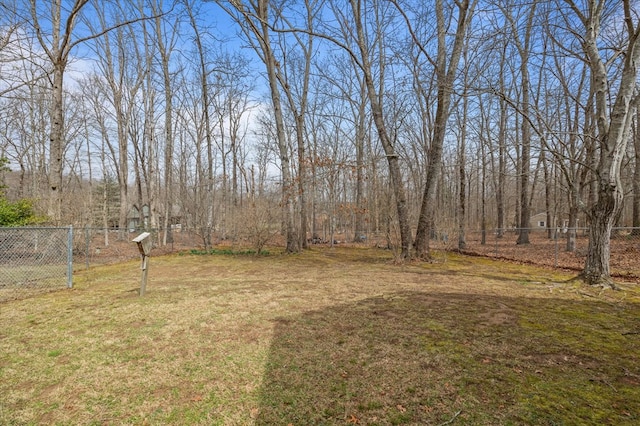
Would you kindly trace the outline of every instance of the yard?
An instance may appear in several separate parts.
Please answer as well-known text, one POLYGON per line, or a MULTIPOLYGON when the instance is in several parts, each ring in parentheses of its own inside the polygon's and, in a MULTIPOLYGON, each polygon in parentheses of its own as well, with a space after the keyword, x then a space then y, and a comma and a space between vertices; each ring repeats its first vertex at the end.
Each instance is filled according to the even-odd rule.
POLYGON ((77 274, 74 288, 0 304, 0 424, 80 424, 325 425, 590 424, 631 425, 640 423, 640 291, 637 284, 622 284, 619 291, 588 288, 572 282, 562 272, 483 258, 444 254, 434 263, 393 264, 391 253, 376 248, 318 248, 296 255, 273 254, 266 256, 176 254, 151 258, 146 296, 139 298, 140 261, 95 267, 77 274))

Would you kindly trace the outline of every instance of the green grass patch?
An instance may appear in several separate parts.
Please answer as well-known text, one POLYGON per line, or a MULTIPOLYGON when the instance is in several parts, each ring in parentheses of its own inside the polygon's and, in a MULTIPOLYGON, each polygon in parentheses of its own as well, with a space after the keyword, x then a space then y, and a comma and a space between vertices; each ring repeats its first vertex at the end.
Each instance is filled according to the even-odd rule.
POLYGON ((357 248, 313 249, 296 256, 171 256, 150 258, 147 295, 138 297, 140 273, 138 262, 93 268, 75 276, 75 288, 0 305, 0 424, 34 424, 383 425, 449 424, 536 425, 563 424, 632 425, 640 423, 640 293, 635 285, 622 285, 623 291, 602 291, 567 283, 568 277, 542 269, 449 254, 444 263, 395 265, 389 251, 357 248))

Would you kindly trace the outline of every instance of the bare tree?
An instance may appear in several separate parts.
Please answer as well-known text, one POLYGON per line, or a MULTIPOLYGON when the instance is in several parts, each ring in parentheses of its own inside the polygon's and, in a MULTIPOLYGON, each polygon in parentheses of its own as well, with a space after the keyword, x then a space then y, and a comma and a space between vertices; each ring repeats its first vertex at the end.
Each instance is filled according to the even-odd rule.
MULTIPOLYGON (((466 193, 467 189, 466 169, 467 129, 467 123, 469 116, 469 101, 467 93, 467 73, 465 73, 465 83, 462 104, 462 108, 459 133, 458 138, 459 142, 458 153, 458 172, 459 182, 458 205, 457 213, 458 221, 458 250, 464 250, 466 246, 465 224, 467 205, 466 193)), ((465 50, 465 58, 466 56, 466 48, 465 50)))
MULTIPOLYGON (((435 63, 437 82, 437 106, 426 174, 426 178, 415 241, 416 256, 423 259, 429 259, 431 255, 429 244, 430 234, 433 224, 437 181, 441 170, 442 152, 453 92, 453 87, 464 46, 467 29, 470 24, 476 2, 467 0, 454 3, 458 13, 455 19, 456 27, 451 51, 448 52, 447 32, 453 12, 447 18, 443 0, 436 0, 435 5, 437 32, 437 57, 435 63)), ((426 54, 426 49, 420 49, 426 54)), ((420 42, 413 37, 415 42, 420 42)))
MULTIPOLYGON (((633 207, 632 214, 632 225, 634 228, 632 231, 633 235, 640 235, 640 109, 636 107, 636 114, 635 125, 633 134, 634 146, 634 158, 633 189, 633 199, 632 203, 633 207)), ((637 103, 637 97, 635 101, 637 103)))
POLYGON ((530 197, 531 127, 530 122, 526 119, 530 114, 530 87, 529 60, 533 42, 532 38, 534 29, 533 21, 536 14, 537 1, 530 4, 523 5, 525 15, 523 25, 518 25, 515 18, 508 9, 504 9, 505 16, 509 24, 513 41, 519 54, 519 63, 521 96, 519 107, 525 119, 521 120, 521 140, 520 183, 520 205, 519 230, 517 244, 529 244, 529 232, 531 212, 530 197), (522 29, 524 33, 520 35, 522 29))
POLYGON ((163 225, 164 232, 161 242, 164 246, 171 241, 171 230, 173 215, 173 171, 174 149, 174 128, 173 92, 172 71, 170 67, 171 57, 177 38, 177 19, 170 23, 162 19, 164 4, 163 0, 154 0, 151 6, 154 18, 154 32, 160 68, 159 73, 162 81, 164 98, 163 112, 164 118, 164 159, 163 164, 164 168, 163 183, 163 225))
POLYGON ((35 0, 29 0, 29 13, 33 30, 40 46, 45 53, 51 67, 50 76, 52 90, 51 121, 49 144, 49 197, 48 216, 53 223, 60 224, 62 219, 61 215, 63 183, 63 169, 64 161, 63 157, 65 145, 64 134, 64 100, 63 95, 64 77, 70 58, 71 52, 79 45, 95 39, 116 28, 135 22, 140 18, 115 23, 111 26, 97 33, 88 32, 83 35, 76 35, 78 24, 90 0, 74 0, 69 2, 61 0, 53 0, 49 3, 44 4, 35 0))
MULTIPOLYGON (((374 73, 374 68, 372 64, 374 51, 370 46, 366 36, 364 24, 364 11, 362 1, 358 0, 350 0, 350 4, 355 32, 353 36, 357 45, 357 57, 353 51, 350 56, 356 61, 362 73, 373 118, 379 138, 385 153, 389 169, 390 177, 397 213, 399 227, 401 250, 400 257, 405 259, 411 257, 411 237, 406 192, 403 181, 399 158, 397 151, 386 124, 383 104, 384 92, 384 87, 381 83, 376 88, 374 73)), ((381 33, 377 32, 379 49, 383 48, 381 33)), ((380 83, 384 81, 383 72, 384 64, 378 74, 380 83)), ((382 62, 384 52, 378 49, 378 60, 382 62)), ((380 16, 377 24, 382 25, 382 20, 380 16)), ((384 31, 380 27, 377 31, 384 31)))
POLYGON ((282 201, 287 252, 296 252, 300 250, 299 237, 295 225, 293 196, 295 192, 295 186, 291 174, 291 164, 289 148, 287 142, 284 117, 281 98, 281 90, 278 75, 280 65, 271 41, 271 21, 274 17, 272 8, 269 0, 248 0, 243 2, 237 1, 228 2, 218 1, 219 5, 238 23, 245 36, 265 66, 269 87, 275 122, 276 141, 278 148, 282 177, 282 201))
POLYGON ((50 7, 50 19, 46 27, 41 25, 43 17, 36 0, 31 0, 30 7, 32 23, 41 47, 45 52, 52 65, 52 90, 51 131, 49 145, 50 156, 49 161, 49 200, 48 215, 54 224, 61 224, 62 193, 63 154, 65 141, 63 140, 64 130, 64 118, 63 81, 71 50, 84 39, 74 40, 73 33, 78 18, 82 10, 90 0, 75 0, 68 11, 61 0, 52 0, 50 7), (51 34, 47 33, 46 28, 50 28, 51 34))
MULTIPOLYGON (((108 100, 113 108, 113 121, 117 130, 115 145, 111 150, 116 156, 114 160, 120 195, 119 202, 119 216, 118 225, 121 230, 125 230, 127 226, 127 216, 129 212, 129 144, 130 126, 134 108, 139 100, 139 91, 149 70, 143 54, 139 50, 138 43, 135 42, 135 28, 129 26, 118 28, 111 32, 105 32, 104 36, 94 41, 98 67, 105 81, 105 88, 104 99, 108 100)), ((109 26, 105 4, 100 4, 102 8, 97 10, 100 28, 92 29, 94 33, 106 31, 109 26)))
MULTIPOLYGON (((553 108, 551 104, 547 101, 547 111, 557 109, 557 113, 550 116, 545 120, 549 123, 553 120, 557 123, 558 136, 550 140, 543 140, 545 150, 550 150, 556 160, 566 182, 567 205, 568 213, 566 228, 567 239, 566 244, 566 251, 574 252, 576 248, 578 217, 584 205, 584 192, 588 184, 589 174, 588 160, 593 154, 593 138, 586 136, 591 126, 591 105, 593 105, 593 92, 588 88, 590 78, 588 74, 589 67, 582 61, 576 59, 574 67, 567 67, 565 63, 559 63, 558 55, 554 55, 554 73, 560 85, 561 90, 557 108, 553 108)), ((553 128, 550 124, 545 124, 549 128, 553 128)))
POLYGON ((569 9, 564 19, 570 31, 577 35, 591 73, 591 83, 595 97, 594 102, 597 127, 593 137, 597 142, 598 162, 595 174, 597 181, 597 200, 587 211, 589 219, 589 245, 584 269, 580 276, 590 285, 613 286, 609 267, 610 255, 610 239, 611 231, 621 207, 624 196, 621 178, 621 167, 630 135, 630 130, 635 106, 633 102, 638 74, 638 62, 640 58, 640 24, 635 2, 631 0, 621 0, 613 3, 600 0, 591 0, 583 4, 568 0, 563 0, 569 9), (603 35, 603 19, 619 20, 622 25, 622 38, 618 47, 619 55, 618 62, 602 56, 601 43, 603 35), (621 68, 618 81, 612 81, 610 71, 607 67, 617 63, 621 68), (568 16, 569 11, 573 13, 573 17, 568 16))
MULTIPOLYGON (((309 151, 312 192, 311 202, 313 206, 312 235, 318 235, 314 226, 316 222, 316 208, 315 197, 316 189, 319 185, 317 176, 318 168, 317 160, 321 158, 319 146, 319 134, 327 125, 332 124, 353 130, 344 136, 344 140, 353 141, 354 159, 349 159, 355 177, 354 198, 351 205, 353 214, 353 242, 363 242, 366 237, 367 231, 365 221, 368 214, 367 195, 365 184, 365 178, 367 174, 366 153, 367 140, 370 123, 370 117, 367 111, 368 100, 362 74, 353 61, 344 55, 335 54, 328 61, 317 63, 315 73, 319 75, 320 79, 316 84, 316 91, 312 99, 313 104, 310 108, 309 117, 311 140, 309 151)), ((369 191, 370 196, 374 191, 369 191)))
MULTIPOLYGON (((507 171, 507 146, 508 106, 506 100, 501 98, 499 102, 499 119, 498 123, 497 148, 497 168, 493 170, 493 177, 496 194, 496 218, 497 238, 502 238, 506 227, 505 191, 507 171)), ((505 93, 507 89, 505 81, 506 55, 507 55, 506 42, 500 49, 499 73, 498 71, 499 79, 498 86, 501 93, 505 93)), ((494 149, 489 150, 492 160, 492 165, 495 165, 494 156, 494 149)))
POLYGON ((2 134, 2 148, 5 156, 11 160, 12 164, 18 166, 20 175, 18 188, 14 188, 16 196, 46 199, 45 189, 47 180, 46 153, 46 144, 49 134, 49 127, 48 122, 50 106, 50 98, 48 88, 39 83, 45 83, 36 77, 41 71, 39 67, 31 68, 33 64, 25 63, 21 71, 34 84, 27 84, 12 91, 12 97, 4 99, 0 108, 2 120, 4 124, 2 134))
POLYGON ((242 173, 241 154, 243 141, 246 130, 244 123, 252 106, 249 97, 254 87, 248 78, 249 73, 248 69, 249 63, 247 58, 239 54, 225 54, 220 55, 215 59, 216 63, 215 69, 211 72, 214 83, 209 87, 216 91, 209 94, 210 103, 217 120, 218 133, 215 142, 221 157, 222 176, 221 183, 222 187, 220 215, 220 224, 223 237, 225 237, 231 223, 234 239, 237 235, 237 222, 233 221, 240 203, 239 191, 242 187, 240 181, 242 173))
POLYGON ((197 180, 200 181, 204 180, 205 194, 203 201, 206 214, 203 222, 200 226, 200 230, 204 243, 205 250, 211 247, 211 236, 214 225, 214 186, 212 124, 210 106, 211 102, 209 76, 210 72, 207 61, 204 43, 199 24, 196 19, 197 10, 194 10, 196 1, 185 1, 185 5, 186 11, 189 17, 189 21, 194 33, 194 42, 196 47, 197 63, 197 73, 200 83, 202 102, 202 117, 197 121, 201 121, 203 125, 198 127, 202 130, 196 135, 196 144, 199 145, 204 137, 205 147, 205 159, 204 164, 206 165, 204 173, 202 171, 201 149, 197 146, 197 162, 196 166, 197 173, 203 173, 204 179, 197 180))
POLYGON ((298 165, 298 174, 297 179, 299 206, 300 228, 299 243, 302 248, 307 248, 307 233, 308 229, 307 216, 307 200, 306 191, 307 171, 305 118, 308 106, 309 89, 314 51, 314 41, 313 30, 318 12, 318 0, 304 0, 304 23, 309 32, 303 33, 293 32, 297 48, 300 52, 300 60, 293 54, 286 55, 287 47, 282 45, 286 43, 283 32, 280 36, 281 49, 285 54, 285 60, 277 70, 277 76, 287 100, 290 110, 293 115, 295 128, 298 165), (301 81, 295 82, 299 86, 296 94, 295 91, 293 79, 297 77, 301 81))
POLYGON ((30 30, 31 26, 28 12, 21 11, 20 7, 24 2, 11 1, 13 2, 0 2, 0 97, 21 96, 17 92, 31 86, 38 85, 45 85, 51 71, 47 65, 48 59, 38 46, 39 42, 34 32, 30 30))

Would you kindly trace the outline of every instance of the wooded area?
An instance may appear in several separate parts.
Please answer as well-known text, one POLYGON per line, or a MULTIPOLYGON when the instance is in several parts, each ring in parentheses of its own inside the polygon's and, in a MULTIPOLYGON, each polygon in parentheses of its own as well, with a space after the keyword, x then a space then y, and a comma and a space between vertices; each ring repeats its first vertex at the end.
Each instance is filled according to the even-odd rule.
POLYGON ((316 239, 332 241, 338 232, 354 242, 381 235, 401 258, 431 258, 429 240, 444 232, 464 250, 466 232, 520 229, 513 244, 529 244, 528 228, 566 229, 566 251, 575 250, 576 227, 589 227, 589 248, 582 277, 592 285, 609 282, 610 230, 615 226, 640 227, 640 116, 637 112, 637 63, 640 58, 640 10, 633 0, 372 0, 226 1, 168 0, 13 0, 0 3, 0 157, 8 158, 10 171, 1 171, 8 199, 34 198, 52 224, 128 229, 162 229, 159 244, 166 244, 178 229, 197 231, 206 250, 216 238, 263 237, 282 232, 289 253, 301 250, 316 239))

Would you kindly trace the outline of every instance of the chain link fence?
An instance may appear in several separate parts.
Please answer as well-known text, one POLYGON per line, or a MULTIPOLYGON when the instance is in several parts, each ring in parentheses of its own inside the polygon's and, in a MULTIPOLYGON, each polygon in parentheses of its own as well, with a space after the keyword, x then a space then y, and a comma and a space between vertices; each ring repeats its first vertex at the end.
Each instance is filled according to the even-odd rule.
MULTIPOLYGON (((0 302, 27 297, 38 292, 49 291, 72 286, 73 266, 77 269, 88 269, 92 266, 139 260, 140 256, 137 246, 130 241, 142 231, 131 232, 117 229, 89 228, 75 229, 68 228, 0 228, 0 302)), ((588 245, 588 228, 562 229, 528 228, 529 244, 516 244, 521 229, 512 228, 503 230, 477 231, 466 231, 464 253, 575 271, 583 269, 588 245)), ((640 280, 640 228, 614 228, 611 238, 611 271, 614 276, 629 279, 640 280)), ((154 245, 151 255, 155 256, 193 249, 203 249, 207 240, 217 246, 245 248, 251 243, 244 239, 205 238, 195 230, 175 229, 165 237, 163 231, 151 230, 154 245)), ((458 231, 454 229, 436 231, 432 236, 431 247, 446 257, 446 252, 458 249, 458 231)), ((378 235, 370 235, 359 243, 379 247, 385 247, 385 239, 378 235)), ((334 243, 347 244, 348 239, 344 238, 334 243)))
POLYGON ((163 230, 151 229, 131 231, 112 228, 94 228, 86 227, 75 230, 73 244, 74 260, 76 269, 89 269, 93 266, 120 263, 140 259, 139 249, 131 241, 142 232, 150 232, 153 245, 151 256, 157 256, 187 250, 203 248, 203 237, 195 231, 178 229, 172 231, 165 237, 163 230))
POLYGON ((21 299, 40 292, 50 291, 72 286, 73 260, 72 244, 73 238, 73 227, 55 228, 21 227, 23 228, 0 228, 0 302, 13 299, 21 299))
MULTIPOLYGON (((529 236, 529 244, 515 244, 522 229, 511 228, 500 230, 493 229, 485 232, 466 230, 465 235, 466 247, 461 251, 468 254, 533 264, 572 271, 579 271, 583 269, 588 247, 588 228, 563 229, 531 228, 526 230, 529 236)), ((138 260, 140 256, 136 245, 131 242, 141 231, 132 232, 113 229, 84 228, 76 230, 74 238, 74 257, 76 268, 89 268, 96 265, 138 260)), ((614 228, 611 237, 611 251, 610 264, 612 274, 616 277, 640 279, 640 228, 614 228)), ((154 245, 151 256, 166 254, 195 249, 203 250, 205 239, 197 230, 175 229, 167 237, 167 244, 163 245, 164 231, 147 230, 152 233, 154 245)), ((436 256, 446 256, 446 252, 458 250, 458 229, 453 228, 434 231, 431 236, 430 245, 436 256)), ((251 247, 251 242, 245 238, 226 239, 214 234, 209 240, 217 247, 234 248, 241 249, 251 247)), ((375 247, 388 247, 387 240, 384 235, 371 233, 365 236, 357 245, 367 245, 375 247)), ((333 244, 344 245, 353 244, 352 239, 343 234, 337 234, 333 244)), ((320 246, 330 246, 331 242, 324 241, 320 246)), ((284 244, 283 241, 275 240, 274 245, 284 244)))

